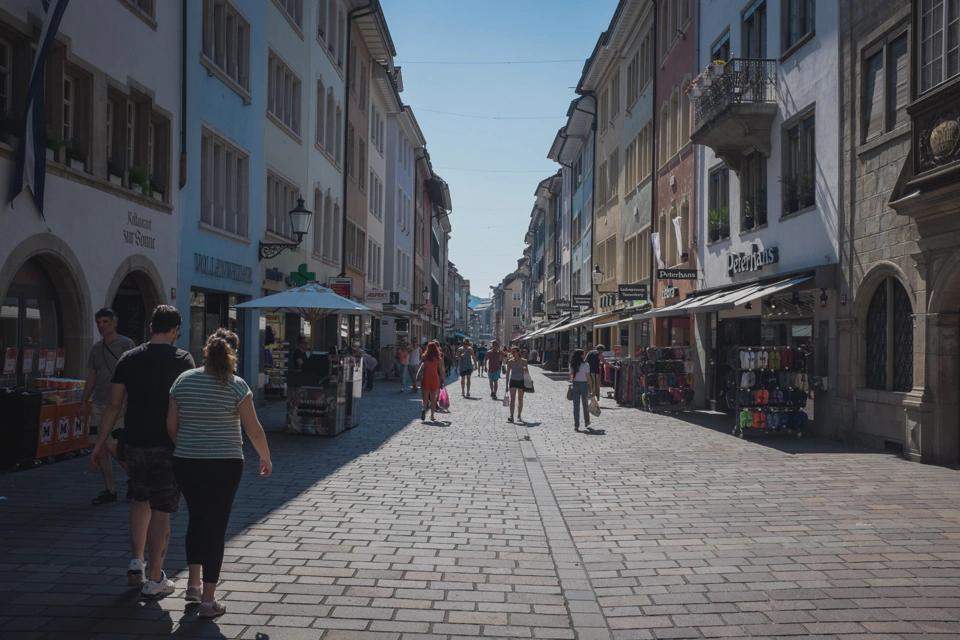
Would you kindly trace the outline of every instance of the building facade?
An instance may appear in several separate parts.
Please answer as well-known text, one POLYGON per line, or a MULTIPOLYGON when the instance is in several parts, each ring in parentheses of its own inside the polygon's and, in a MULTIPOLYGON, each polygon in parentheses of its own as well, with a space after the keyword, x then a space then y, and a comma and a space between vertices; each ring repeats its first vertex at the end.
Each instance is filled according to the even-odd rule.
MULTIPOLYGON (((171 302, 182 305, 187 332, 189 291, 178 280, 181 197, 179 186, 183 96, 178 65, 155 65, 155 57, 179 61, 182 23, 179 3, 166 3, 141 9, 138 3, 96 0, 66 9, 46 60, 44 97, 47 139, 43 209, 39 210, 30 187, 9 200, 22 131, 35 47, 46 15, 40 0, 10 0, 0 11, 0 53, 4 64, 2 110, 5 115, 0 145, 0 190, 7 198, 0 210, 0 301, 0 350, 15 349, 12 369, 0 374, 5 384, 21 384, 59 372, 70 378, 85 378, 88 352, 98 337, 93 313, 104 307, 115 308, 121 322, 118 331, 140 343, 147 339, 150 314, 155 305, 171 302), (111 33, 111 48, 102 47, 103 32, 111 33), (51 363, 40 371, 40 360, 51 363)), ((194 51, 199 59, 200 29, 197 25, 194 51)), ((199 152, 199 131, 195 129, 196 147, 199 152)))

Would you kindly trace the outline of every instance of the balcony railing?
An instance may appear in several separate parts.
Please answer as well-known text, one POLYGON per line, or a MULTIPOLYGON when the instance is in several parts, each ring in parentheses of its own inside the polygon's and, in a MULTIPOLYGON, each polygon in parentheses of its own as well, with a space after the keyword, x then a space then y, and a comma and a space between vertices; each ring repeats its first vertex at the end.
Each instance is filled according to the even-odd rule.
POLYGON ((777 74, 777 61, 772 59, 735 59, 722 66, 724 72, 719 75, 714 74, 711 68, 710 74, 700 81, 697 88, 702 92, 695 102, 695 127, 697 131, 718 114, 733 104, 776 102, 777 74), (710 82, 710 86, 705 86, 706 82, 710 82))

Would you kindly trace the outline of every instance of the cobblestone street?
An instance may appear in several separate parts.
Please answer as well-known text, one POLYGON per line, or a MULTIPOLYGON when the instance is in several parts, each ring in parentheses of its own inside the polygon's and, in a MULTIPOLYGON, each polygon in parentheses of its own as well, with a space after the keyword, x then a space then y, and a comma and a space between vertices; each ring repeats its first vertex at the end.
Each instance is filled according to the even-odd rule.
POLYGON ((89 506, 103 484, 86 457, 0 477, 0 636, 4 638, 159 638, 173 635, 268 640, 460 638, 699 638, 706 637, 909 638, 927 635, 960 638, 960 480, 956 470, 910 463, 891 455, 851 450, 817 438, 741 440, 718 428, 716 418, 658 416, 602 401, 601 435, 574 433, 565 383, 533 370, 538 392, 527 396, 523 425, 508 423, 508 410, 489 398, 486 379, 474 379, 474 399, 460 398, 459 383, 451 383, 452 412, 441 414, 442 423, 420 423, 418 401, 382 380, 364 400, 361 426, 332 440, 282 434, 279 403, 264 411, 275 467, 272 478, 257 478, 252 449, 233 513, 221 591, 228 613, 217 622, 198 622, 195 609, 184 607, 186 508, 175 516, 167 569, 179 591, 162 601, 143 603, 125 581, 128 550, 127 503, 89 506))

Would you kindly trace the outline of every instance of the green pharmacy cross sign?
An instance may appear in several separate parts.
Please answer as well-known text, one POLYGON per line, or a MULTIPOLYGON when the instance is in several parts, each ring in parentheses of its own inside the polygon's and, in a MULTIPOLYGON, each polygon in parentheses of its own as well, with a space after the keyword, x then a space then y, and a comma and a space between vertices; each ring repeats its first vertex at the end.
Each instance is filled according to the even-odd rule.
POLYGON ((303 286, 316 280, 316 276, 315 272, 307 272, 307 263, 299 264, 298 270, 290 273, 290 281, 293 286, 303 286))

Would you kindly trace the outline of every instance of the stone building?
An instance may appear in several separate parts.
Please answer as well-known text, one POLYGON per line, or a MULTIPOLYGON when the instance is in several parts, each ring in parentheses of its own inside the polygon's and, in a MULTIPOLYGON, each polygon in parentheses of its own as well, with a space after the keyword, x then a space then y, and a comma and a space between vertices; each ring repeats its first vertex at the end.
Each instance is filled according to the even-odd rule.
POLYGON ((840 7, 840 44, 842 120, 839 234, 842 273, 838 311, 837 394, 833 423, 837 436, 867 446, 903 452, 907 459, 953 465, 958 461, 958 314, 960 307, 958 192, 960 124, 956 107, 960 93, 960 61, 945 32, 956 2, 867 2, 844 0, 840 7))

